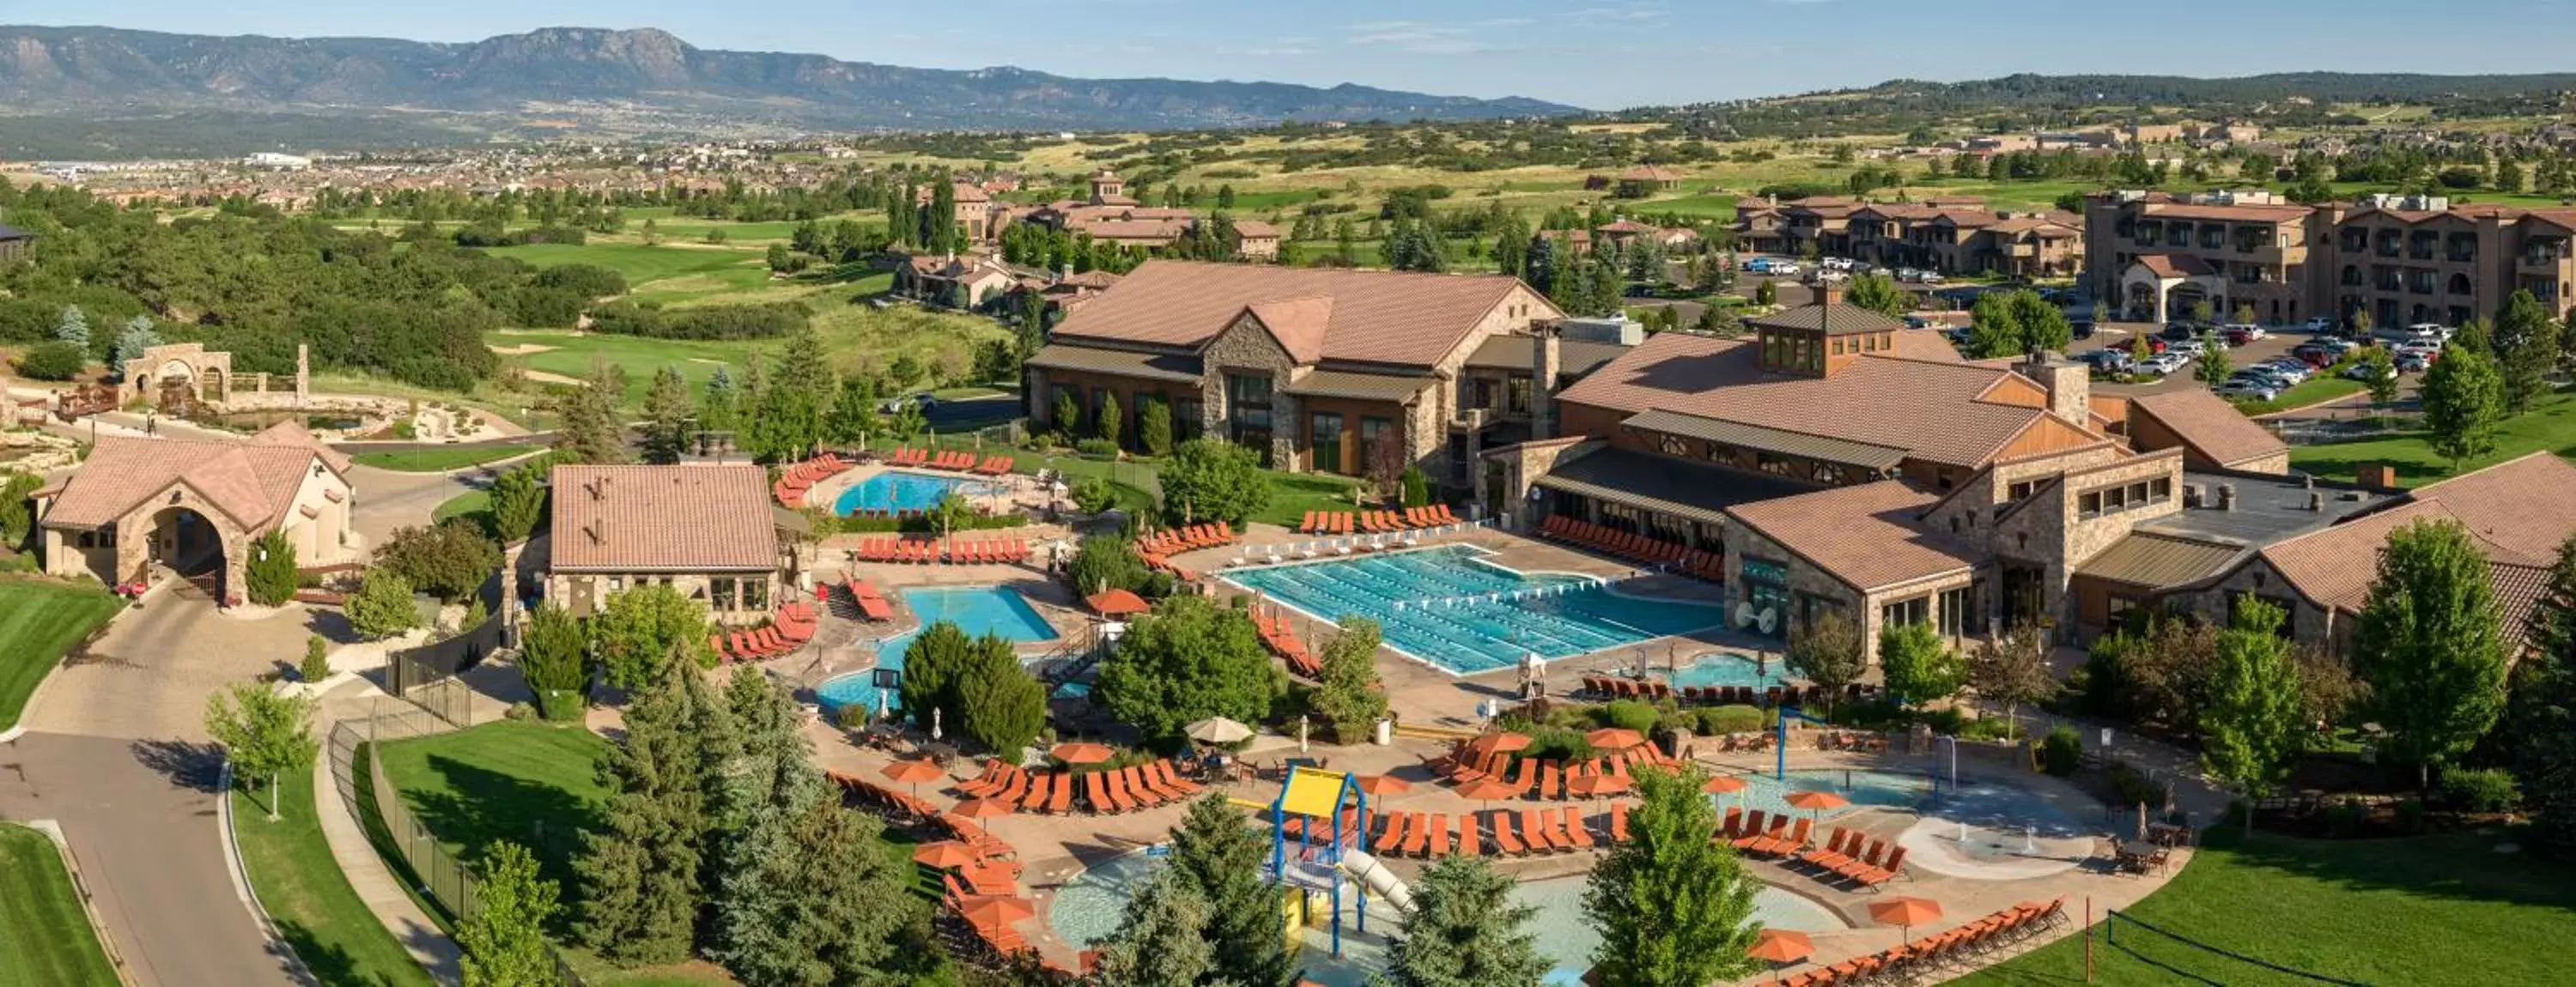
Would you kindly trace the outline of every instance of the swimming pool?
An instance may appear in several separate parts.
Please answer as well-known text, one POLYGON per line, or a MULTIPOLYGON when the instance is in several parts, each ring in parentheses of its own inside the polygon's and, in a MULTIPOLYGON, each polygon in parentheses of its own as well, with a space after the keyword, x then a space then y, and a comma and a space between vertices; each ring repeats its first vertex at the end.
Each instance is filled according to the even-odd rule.
POLYGON ((1794 820, 1800 818, 1835 819, 1863 808, 1878 807, 1909 809, 1920 807, 1934 795, 1934 785, 1927 776, 1893 772, 1833 769, 1810 769, 1789 772, 1786 780, 1766 774, 1737 776, 1748 785, 1738 793, 1710 796, 1721 812, 1738 807, 1771 815, 1786 814, 1794 820), (1790 807, 1785 799, 1798 791, 1828 791, 1850 800, 1847 806, 1818 812, 1790 807))
POLYGON ((1237 584, 1326 621, 1353 614, 1378 621, 1388 645, 1457 675, 1512 667, 1525 651, 1558 659, 1722 625, 1723 606, 1628 596, 1581 575, 1521 573, 1483 560, 1483 549, 1453 545, 1421 550, 1231 570, 1224 575, 1237 584))
POLYGON ((969 496, 987 496, 1001 492, 1003 488, 962 478, 901 471, 885 471, 866 478, 844 490, 834 501, 833 513, 846 516, 862 511, 919 512, 934 507, 952 491, 969 496))
POLYGON ((901 600, 920 619, 919 627, 874 643, 877 659, 874 667, 829 678, 815 687, 818 702, 829 714, 853 706, 871 710, 900 709, 900 698, 896 693, 905 650, 924 628, 943 620, 955 623, 972 638, 994 633, 1016 644, 1050 641, 1058 637, 1049 623, 1017 592, 1000 586, 977 587, 923 587, 899 589, 901 600))
POLYGON ((1673 687, 1748 687, 1759 689, 1775 686, 1786 686, 1791 678, 1779 660, 1771 660, 1766 665, 1745 654, 1729 652, 1710 652, 1699 655, 1693 662, 1678 669, 1668 677, 1673 687))
MULTIPOLYGON (((1114 932, 1134 891, 1152 876, 1162 860, 1140 850, 1097 863, 1060 888, 1047 917, 1060 936, 1085 949, 1114 932)), ((1537 909, 1528 928, 1537 935, 1537 949, 1556 965, 1545 982, 1551 985, 1577 985, 1601 939, 1581 906, 1588 878, 1581 875, 1520 883, 1512 891, 1513 903, 1537 909)), ((1356 930, 1356 895, 1345 894, 1342 959, 1332 959, 1330 925, 1303 929, 1302 977, 1328 987, 1362 987, 1370 974, 1385 968, 1388 936, 1398 929, 1399 916, 1389 903, 1372 898, 1368 908, 1368 934, 1356 930)), ((1839 931, 1849 925, 1816 901, 1783 889, 1764 886, 1755 895, 1756 918, 1768 927, 1810 932, 1839 931)), ((1318 895, 1319 910, 1330 899, 1318 895)))

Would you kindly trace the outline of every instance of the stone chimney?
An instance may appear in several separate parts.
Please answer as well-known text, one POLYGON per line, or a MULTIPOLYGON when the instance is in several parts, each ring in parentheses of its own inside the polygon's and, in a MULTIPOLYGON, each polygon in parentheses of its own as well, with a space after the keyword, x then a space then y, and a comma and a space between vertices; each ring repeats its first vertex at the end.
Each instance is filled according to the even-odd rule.
POLYGON ((1815 289, 1816 304, 1828 306, 1843 304, 1845 299, 1845 289, 1841 284, 1827 283, 1818 285, 1815 289))
POLYGON ((2044 350, 2035 350, 2014 367, 2015 371, 2038 384, 2047 392, 2049 410, 2065 421, 2089 428, 2091 418, 2089 408, 2090 371, 2086 365, 2044 350))
POLYGON ((1562 368, 1560 329, 1554 321, 1541 321, 1532 324, 1535 336, 1532 375, 1532 410, 1531 436, 1535 441, 1557 438, 1557 415, 1554 405, 1554 393, 1562 368))
POLYGON ((2222 483, 2217 486, 2217 501, 2218 509, 2222 511, 2232 511, 2236 510, 2237 491, 2235 485, 2231 483, 2222 483))
POLYGON ((2360 484, 2368 489, 2385 492, 2398 489, 2396 471, 2392 465, 2383 463, 2372 463, 2360 466, 2358 478, 2360 484))

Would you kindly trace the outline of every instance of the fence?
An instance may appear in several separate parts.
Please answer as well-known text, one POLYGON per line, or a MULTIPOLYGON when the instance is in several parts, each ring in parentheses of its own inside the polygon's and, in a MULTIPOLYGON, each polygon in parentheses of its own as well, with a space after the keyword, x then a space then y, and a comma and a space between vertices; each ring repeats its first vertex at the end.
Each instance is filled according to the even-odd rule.
POLYGON ((2155 968, 2177 980, 2219 987, 2244 981, 2244 972, 2237 967, 2248 966, 2314 983, 2346 987, 2374 987, 2368 983, 2292 968, 2206 942, 2141 921, 2116 909, 2107 910, 2102 925, 2104 941, 2109 948, 2155 968), (2147 955, 2161 943, 2173 943, 2199 952, 2168 956, 2147 955), (2184 956, 2204 957, 2217 962, 2205 964, 2208 973, 2195 972, 2185 966, 2184 956), (2119 934, 2123 924, 2136 930, 2125 942, 2119 934))

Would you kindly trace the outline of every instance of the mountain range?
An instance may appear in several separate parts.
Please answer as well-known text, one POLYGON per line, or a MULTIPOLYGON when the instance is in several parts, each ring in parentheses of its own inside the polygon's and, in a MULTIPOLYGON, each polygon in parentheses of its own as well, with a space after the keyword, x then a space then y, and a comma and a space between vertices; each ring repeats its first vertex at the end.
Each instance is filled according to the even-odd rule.
POLYGON ((1286 120, 1467 119, 1575 113, 1578 108, 1526 98, 1480 99, 1394 91, 1346 84, 1328 88, 1276 83, 1157 79, 1079 79, 1008 67, 973 70, 923 69, 844 61, 821 55, 700 49, 656 29, 551 28, 468 43, 436 43, 387 39, 184 35, 110 28, 0 26, 0 115, 149 114, 199 110, 307 114, 469 114, 490 117, 614 119, 630 130, 698 130, 708 119, 799 129, 1177 129, 1268 124, 1286 120))

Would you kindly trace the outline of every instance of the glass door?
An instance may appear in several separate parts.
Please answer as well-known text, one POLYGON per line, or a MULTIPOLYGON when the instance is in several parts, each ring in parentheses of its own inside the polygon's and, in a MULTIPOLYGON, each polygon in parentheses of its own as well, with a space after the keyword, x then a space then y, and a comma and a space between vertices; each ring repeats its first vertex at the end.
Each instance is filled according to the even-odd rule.
POLYGON ((1311 415, 1309 438, 1312 470, 1320 472, 1339 473, 1347 472, 1345 468, 1343 418, 1338 412, 1316 412, 1311 415))

